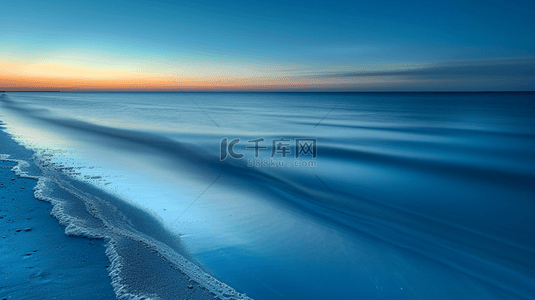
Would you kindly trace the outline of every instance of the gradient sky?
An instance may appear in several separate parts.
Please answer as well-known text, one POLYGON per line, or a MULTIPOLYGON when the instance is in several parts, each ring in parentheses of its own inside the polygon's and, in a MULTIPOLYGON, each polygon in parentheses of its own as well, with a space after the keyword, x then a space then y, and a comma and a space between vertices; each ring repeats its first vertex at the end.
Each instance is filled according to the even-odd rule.
POLYGON ((403 1, 261 1, 84 1, 19 1, 3 1, 0 22, 0 90, 262 90, 301 91, 450 91, 535 90, 535 1, 403 1))

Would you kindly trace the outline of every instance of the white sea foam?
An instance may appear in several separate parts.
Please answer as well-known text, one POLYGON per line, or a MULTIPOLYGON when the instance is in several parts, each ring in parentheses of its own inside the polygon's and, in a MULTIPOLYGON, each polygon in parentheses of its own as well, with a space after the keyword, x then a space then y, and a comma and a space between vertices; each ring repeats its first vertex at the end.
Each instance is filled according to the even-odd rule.
MULTIPOLYGON (((83 191, 73 185, 71 179, 49 167, 40 166, 43 171, 44 176, 36 176, 30 175, 24 170, 31 165, 26 160, 10 159, 8 154, 0 154, 0 160, 18 163, 11 170, 20 177, 36 179, 37 183, 34 194, 37 199, 49 202, 54 206, 51 215, 57 219, 61 225, 66 226, 65 233, 72 236, 82 236, 90 238, 98 238, 108 240, 106 253, 111 263, 109 271, 113 287, 118 299, 161 299, 157 294, 133 292, 131 287, 122 283, 123 258, 117 249, 118 239, 127 239, 141 243, 139 247, 148 247, 153 251, 154 255, 166 259, 177 270, 184 273, 192 280, 212 293, 220 299, 237 300, 251 299, 244 294, 238 293, 234 289, 211 276, 166 244, 154 238, 135 229, 129 218, 112 204, 102 198, 83 191), (54 190, 59 188, 73 198, 59 198, 54 196, 54 190), (81 204, 85 206, 84 210, 72 207, 81 204)), ((136 287, 136 291, 143 290, 143 287, 136 287)))

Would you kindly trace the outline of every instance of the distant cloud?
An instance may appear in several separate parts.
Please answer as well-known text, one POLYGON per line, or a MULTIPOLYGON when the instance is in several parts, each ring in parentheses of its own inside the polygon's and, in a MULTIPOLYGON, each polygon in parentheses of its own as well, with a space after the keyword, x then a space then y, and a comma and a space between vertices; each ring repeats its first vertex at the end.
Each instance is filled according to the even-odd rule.
POLYGON ((480 61, 446 63, 436 64, 422 68, 406 70, 378 71, 369 71, 343 72, 325 75, 325 77, 357 77, 380 76, 399 76, 410 77, 414 79, 451 79, 467 77, 508 77, 512 76, 525 77, 530 77, 535 78, 535 58, 524 58, 522 59, 507 59, 480 61))
MULTIPOLYGON (((380 82, 384 82, 384 87, 391 86, 397 81, 403 81, 403 89, 419 90, 424 89, 434 90, 438 89, 447 90, 535 90, 535 58, 519 58, 515 59, 502 59, 478 61, 470 61, 429 64, 421 67, 390 70, 382 70, 374 71, 369 68, 361 71, 347 72, 324 72, 310 76, 317 78, 334 79, 349 79, 353 78, 358 81, 366 79, 369 83, 373 78, 380 82)), ((374 85, 374 88, 380 90, 379 85, 374 85)))

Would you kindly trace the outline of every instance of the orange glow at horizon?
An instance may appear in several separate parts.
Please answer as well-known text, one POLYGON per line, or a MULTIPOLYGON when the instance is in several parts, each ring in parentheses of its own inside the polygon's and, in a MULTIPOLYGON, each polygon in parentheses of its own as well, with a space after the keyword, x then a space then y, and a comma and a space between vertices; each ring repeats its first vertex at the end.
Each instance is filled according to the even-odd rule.
POLYGON ((324 87, 331 84, 309 79, 308 80, 261 75, 246 77, 240 77, 202 76, 202 74, 188 74, 184 77, 110 69, 110 70, 76 66, 33 63, 0 62, 0 90, 7 91, 37 91, 55 90, 64 91, 112 91, 116 90, 141 91, 174 91, 187 90, 210 91, 255 90, 276 90, 324 87))

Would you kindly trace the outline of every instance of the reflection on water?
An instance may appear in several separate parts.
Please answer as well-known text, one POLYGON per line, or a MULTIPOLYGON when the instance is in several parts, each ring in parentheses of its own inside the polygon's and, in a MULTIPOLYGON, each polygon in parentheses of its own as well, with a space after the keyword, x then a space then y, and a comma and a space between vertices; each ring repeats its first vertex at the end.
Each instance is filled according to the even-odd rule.
POLYGON ((199 264, 218 279, 256 299, 529 299, 535 292, 535 226, 532 215, 535 209, 535 96, 529 93, 354 93, 45 93, 10 94, 1 98, 0 117, 19 140, 37 149, 53 151, 55 162, 65 166, 82 166, 78 175, 105 189, 137 203, 158 214, 170 229, 181 236, 185 245, 199 264), (294 167, 295 149, 286 157, 271 152, 272 141, 284 138, 292 145, 297 138, 317 138, 317 155, 315 167, 294 167), (248 141, 264 138, 258 159, 276 159, 285 163, 285 167, 273 166, 247 167, 247 161, 255 157, 248 141), (227 158, 220 162, 222 138, 240 139, 234 150, 245 155, 243 159, 227 158))

